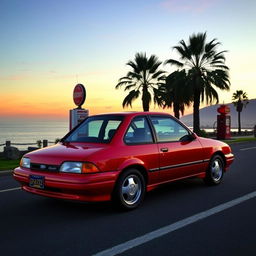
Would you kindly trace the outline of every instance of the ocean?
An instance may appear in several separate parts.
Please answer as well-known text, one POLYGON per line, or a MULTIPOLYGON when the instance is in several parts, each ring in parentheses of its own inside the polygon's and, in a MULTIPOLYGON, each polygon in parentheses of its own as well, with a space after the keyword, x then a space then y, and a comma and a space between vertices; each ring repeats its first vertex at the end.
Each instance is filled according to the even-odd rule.
MULTIPOLYGON (((0 119, 0 144, 2 144, 9 140, 13 143, 35 143, 39 140, 47 140, 54 143, 56 139, 61 139, 69 130, 69 124, 68 120, 66 121, 33 121, 35 120, 25 121, 8 120, 2 121, 0 119)), ((27 149, 28 146, 22 145, 12 145, 20 149, 27 149)), ((0 152, 2 152, 4 146, 0 146, 0 152)), ((30 146, 36 146, 35 144, 30 146)))

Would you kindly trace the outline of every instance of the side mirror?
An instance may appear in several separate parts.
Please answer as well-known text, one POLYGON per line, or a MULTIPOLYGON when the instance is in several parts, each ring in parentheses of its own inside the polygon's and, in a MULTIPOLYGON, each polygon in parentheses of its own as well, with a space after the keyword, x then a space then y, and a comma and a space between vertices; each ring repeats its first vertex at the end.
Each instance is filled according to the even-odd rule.
POLYGON ((179 141, 182 142, 188 142, 192 141, 196 139, 196 135, 193 133, 185 135, 182 137, 181 137, 179 141))

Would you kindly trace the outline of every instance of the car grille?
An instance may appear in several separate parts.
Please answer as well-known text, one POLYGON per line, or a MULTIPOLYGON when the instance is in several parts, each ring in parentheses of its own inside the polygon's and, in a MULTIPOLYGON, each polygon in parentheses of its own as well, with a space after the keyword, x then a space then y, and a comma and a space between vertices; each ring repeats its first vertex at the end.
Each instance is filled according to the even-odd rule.
POLYGON ((36 163, 31 163, 31 170, 38 171, 43 171, 54 172, 58 172, 59 170, 59 166, 55 165, 40 164, 36 163))

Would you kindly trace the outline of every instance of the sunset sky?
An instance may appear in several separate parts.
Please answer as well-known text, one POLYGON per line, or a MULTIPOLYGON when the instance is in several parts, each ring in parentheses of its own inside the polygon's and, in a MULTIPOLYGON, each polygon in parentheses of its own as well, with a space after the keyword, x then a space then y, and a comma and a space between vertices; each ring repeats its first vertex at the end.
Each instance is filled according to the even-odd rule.
MULTIPOLYGON (((89 109, 91 114, 106 112, 122 111, 122 100, 127 93, 114 88, 119 78, 125 75, 129 69, 126 65, 127 61, 133 59, 136 52, 146 52, 148 56, 155 53, 161 61, 171 58, 176 58, 175 52, 171 49, 183 38, 186 42, 190 34, 207 31, 207 42, 216 37, 222 44, 218 50, 228 50, 226 57, 226 64, 230 67, 231 91, 219 93, 221 103, 227 103, 231 101, 232 93, 239 89, 246 91, 250 99, 256 98, 256 69, 255 65, 256 55, 256 0, 131 0, 127 1, 119 0, 46 0, 42 1, 30 0, 0 0, 0 29, 1 33, 0 46, 0 91, 1 95, 0 112, 0 117, 59 119, 67 118, 69 109, 75 108, 72 98, 72 92, 76 83, 81 83, 85 85, 87 92, 87 97, 84 107, 89 109)), ((132 110, 141 110, 141 101, 137 100, 134 104, 132 110)), ((161 68, 169 72, 174 71, 169 65, 161 68)), ((154 110, 153 103, 150 110, 154 110)))

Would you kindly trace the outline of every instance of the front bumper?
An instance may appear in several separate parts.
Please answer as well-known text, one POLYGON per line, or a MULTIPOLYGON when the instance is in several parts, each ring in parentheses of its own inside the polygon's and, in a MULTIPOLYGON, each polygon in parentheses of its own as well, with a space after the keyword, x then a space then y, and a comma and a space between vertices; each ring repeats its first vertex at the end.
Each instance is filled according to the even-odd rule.
POLYGON ((226 162, 225 169, 227 170, 229 166, 233 163, 234 159, 234 155, 231 153, 227 154, 225 154, 225 158, 226 162))
POLYGON ((94 174, 80 174, 60 173, 56 173, 37 171, 32 171, 29 169, 19 167, 14 170, 13 175, 14 178, 21 183, 22 189, 28 192, 44 196, 63 199, 83 201, 91 202, 100 201, 107 201, 111 199, 111 195, 119 172, 115 171, 111 171, 94 174), (45 183, 45 188, 41 189, 33 188, 29 186, 29 175, 39 175, 44 177, 45 183))

